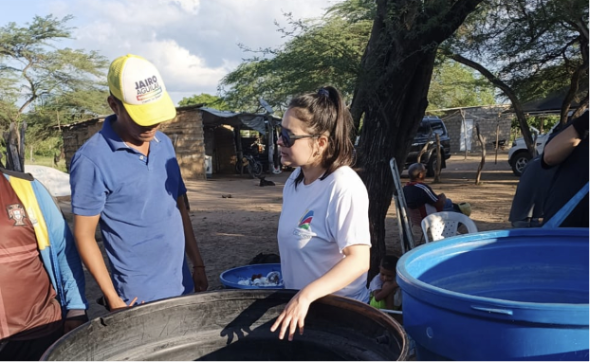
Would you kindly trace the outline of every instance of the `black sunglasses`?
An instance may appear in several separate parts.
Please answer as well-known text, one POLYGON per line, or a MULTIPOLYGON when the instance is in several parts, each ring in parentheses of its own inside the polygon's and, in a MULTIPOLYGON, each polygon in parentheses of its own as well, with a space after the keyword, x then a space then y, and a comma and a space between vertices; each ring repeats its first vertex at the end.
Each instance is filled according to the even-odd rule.
POLYGON ((307 138, 313 138, 318 136, 316 135, 294 135, 290 133, 287 129, 283 128, 282 127, 280 136, 281 138, 283 143, 283 147, 289 148, 293 146, 294 142, 298 139, 307 138))

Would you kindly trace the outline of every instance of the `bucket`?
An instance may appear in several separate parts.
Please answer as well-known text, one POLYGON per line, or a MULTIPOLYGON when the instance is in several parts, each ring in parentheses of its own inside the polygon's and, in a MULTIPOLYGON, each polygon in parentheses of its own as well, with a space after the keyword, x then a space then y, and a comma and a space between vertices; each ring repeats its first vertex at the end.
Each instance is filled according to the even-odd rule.
POLYGON ((550 229, 530 228, 484 232, 449 238, 423 245, 405 254, 398 263, 397 280, 403 292, 403 314, 405 330, 416 343, 416 356, 420 360, 587 360, 589 351, 589 229, 569 228, 550 229))
POLYGON ((104 317, 94 319, 65 335, 51 346, 43 355, 42 360, 275 360, 406 360, 408 351, 407 337, 402 327, 385 314, 363 303, 350 299, 330 295, 312 303, 307 316, 303 335, 295 334, 293 341, 278 340, 278 332, 271 333, 270 329, 276 318, 296 292, 291 290, 227 290, 202 293, 158 301, 118 311, 104 317))
POLYGON ((270 272, 277 272, 281 275, 281 263, 267 263, 265 264, 254 264, 242 266, 226 270, 220 274, 220 281, 226 288, 235 289, 280 289, 284 288, 282 281, 282 277, 280 277, 280 282, 276 285, 267 286, 263 285, 255 285, 240 283, 245 280, 250 280, 257 275, 267 276, 270 272))

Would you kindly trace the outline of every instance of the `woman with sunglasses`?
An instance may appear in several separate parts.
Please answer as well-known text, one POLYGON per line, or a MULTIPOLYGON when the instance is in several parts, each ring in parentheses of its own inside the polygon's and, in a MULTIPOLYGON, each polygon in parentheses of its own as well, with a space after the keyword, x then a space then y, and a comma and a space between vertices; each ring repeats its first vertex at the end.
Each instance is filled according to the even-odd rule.
POLYGON ((279 328, 279 338, 283 339, 286 333, 291 341, 296 330, 303 334, 305 317, 312 302, 331 293, 356 299, 368 303, 369 297, 366 283, 370 260, 370 238, 368 212, 369 201, 366 188, 359 176, 350 166, 353 161, 353 145, 350 138, 353 130, 352 118, 337 90, 332 87, 323 87, 316 93, 305 94, 292 100, 282 120, 282 130, 278 141, 283 164, 296 168, 286 182, 283 191, 283 205, 278 227, 278 240, 283 278, 285 288, 300 290, 287 305, 271 328, 273 332, 279 328))

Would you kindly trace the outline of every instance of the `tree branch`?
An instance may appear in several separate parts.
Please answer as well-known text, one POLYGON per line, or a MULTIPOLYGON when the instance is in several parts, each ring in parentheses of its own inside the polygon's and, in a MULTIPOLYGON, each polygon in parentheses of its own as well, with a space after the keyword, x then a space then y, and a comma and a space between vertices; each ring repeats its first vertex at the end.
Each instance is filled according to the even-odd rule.
POLYGON ((446 53, 446 56, 477 71, 485 77, 495 86, 501 90, 509 98, 511 102, 520 125, 523 138, 531 154, 534 154, 534 146, 531 133, 527 123, 526 118, 519 99, 516 94, 511 88, 511 87, 494 75, 486 68, 480 64, 455 53, 446 53))
POLYGON ((461 1, 457 1, 445 15, 439 26, 433 28, 422 39, 430 39, 438 44, 449 38, 464 21, 467 16, 475 10, 475 8, 484 0, 465 0, 461 1))

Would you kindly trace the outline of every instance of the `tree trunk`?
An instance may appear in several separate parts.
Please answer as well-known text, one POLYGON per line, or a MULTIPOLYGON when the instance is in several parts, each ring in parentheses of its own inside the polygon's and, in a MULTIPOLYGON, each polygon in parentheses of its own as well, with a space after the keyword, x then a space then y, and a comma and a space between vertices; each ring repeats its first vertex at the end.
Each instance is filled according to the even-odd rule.
POLYGON ((479 165, 478 166, 475 182, 476 186, 481 184, 481 176, 483 168, 485 164, 486 151, 485 146, 485 137, 481 136, 479 124, 480 123, 476 124, 476 130, 477 136, 482 148, 482 157, 479 165))
POLYGON ((7 151, 7 163, 6 168, 10 170, 21 172, 23 171, 21 164, 21 158, 19 154, 19 135, 17 126, 15 122, 12 122, 9 127, 9 131, 4 133, 4 135, 7 151))
MULTIPOLYGON (((431 128, 427 137, 426 140, 426 141, 423 147, 420 151, 417 157, 417 161, 418 163, 422 162, 422 158, 424 154, 427 151, 433 132, 431 128)), ((425 163, 428 163, 428 159, 427 162, 425 163)))
POLYGON ((25 160, 26 156, 25 137, 27 125, 27 124, 24 120, 21 124, 20 135, 18 151, 18 155, 20 164, 20 172, 25 172, 25 160))
POLYGON ((351 110, 356 123, 364 116, 360 147, 365 166, 364 179, 369 195, 369 213, 372 245, 370 278, 376 274, 380 258, 385 254, 385 217, 391 202, 393 190, 393 182, 389 164, 390 158, 395 157, 398 167, 402 169, 413 138, 416 133, 428 103, 427 98, 437 47, 456 30, 468 15, 482 0, 459 0, 452 2, 430 2, 395 0, 377 0, 377 9, 370 39, 363 55, 351 110))
POLYGON ((436 135, 436 155, 437 161, 434 178, 433 182, 436 183, 440 183, 440 178, 441 162, 440 141, 440 137, 438 133, 436 135))
POLYGON ((501 90, 510 100, 514 109, 515 114, 519 123, 523 139, 531 155, 534 155, 535 146, 532 137, 521 103, 516 94, 508 85, 498 78, 482 65, 458 54, 445 54, 450 58, 458 62, 476 70, 490 81, 495 86, 501 90))
POLYGON ((464 131, 464 143, 465 151, 464 160, 468 159, 467 158, 468 153, 467 140, 467 131, 465 115, 463 108, 462 110, 461 108, 460 113, 462 118, 462 122, 464 131))
POLYGON ((495 164, 497 164, 498 153, 499 145, 499 139, 500 121, 500 115, 498 115, 498 118, 496 130, 496 134, 495 153, 495 164))
POLYGON ((588 73, 588 39, 587 28, 583 27, 581 28, 577 27, 580 32, 579 41, 582 59, 582 63, 578 67, 573 73, 570 80, 570 86, 566 95, 562 103, 560 115, 560 122, 562 125, 567 123, 570 106, 579 90, 580 80, 583 79, 583 75, 588 73))
POLYGON ((580 103, 578 107, 574 113, 572 115, 572 119, 578 118, 580 116, 588 109, 589 101, 589 93, 587 92, 584 98, 580 103))

